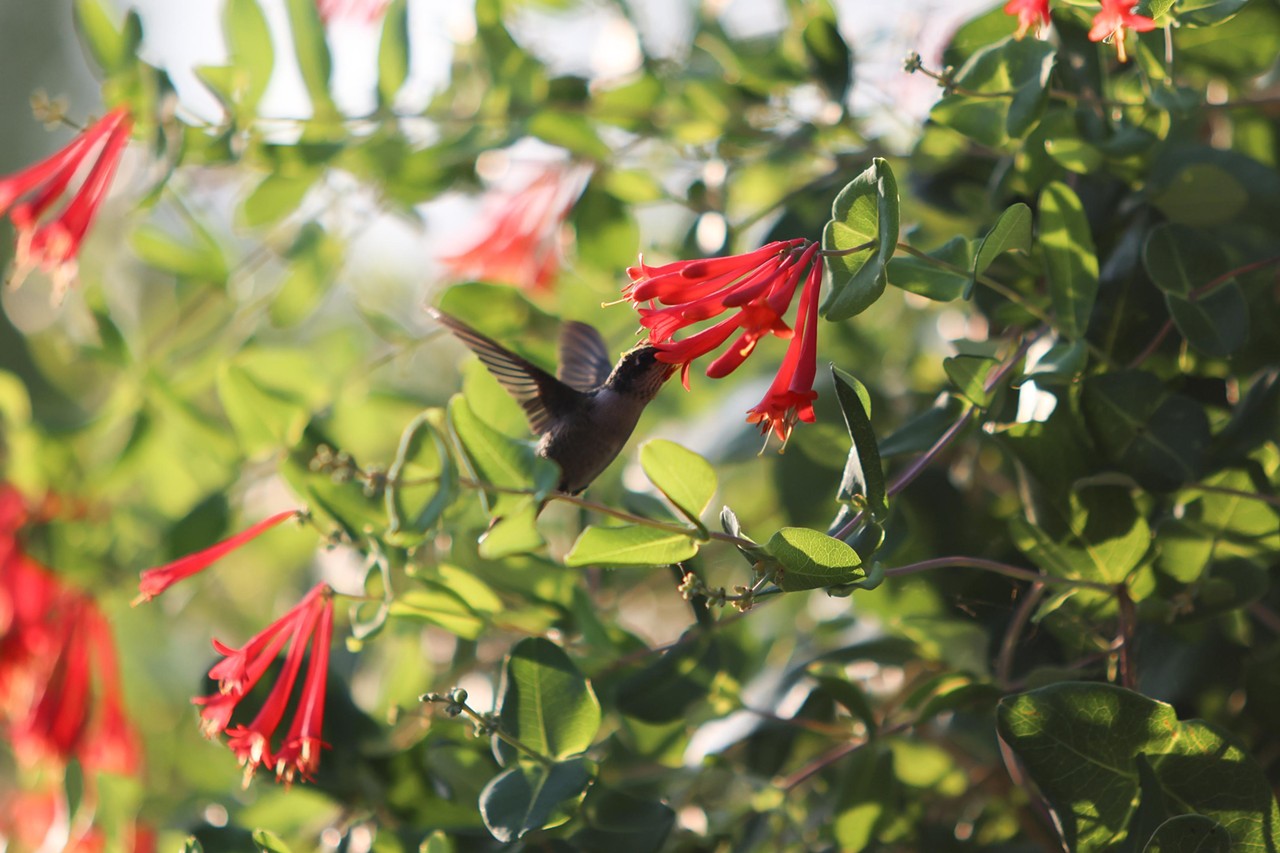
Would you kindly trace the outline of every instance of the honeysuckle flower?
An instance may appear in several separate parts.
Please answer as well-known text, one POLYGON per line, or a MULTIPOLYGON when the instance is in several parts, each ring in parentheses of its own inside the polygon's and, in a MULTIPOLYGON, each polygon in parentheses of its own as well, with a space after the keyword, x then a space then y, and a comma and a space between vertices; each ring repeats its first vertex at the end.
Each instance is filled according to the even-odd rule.
POLYGON ((571 209, 585 188, 590 171, 587 167, 556 164, 546 167, 516 192, 493 192, 483 207, 480 218, 486 224, 475 240, 459 251, 437 258, 456 276, 509 284, 532 290, 548 290, 560 264, 563 244, 567 241, 565 222, 571 209))
POLYGON ((8 214, 17 232, 17 247, 11 285, 18 286, 32 270, 39 267, 52 276, 54 302, 59 301, 77 277, 77 259, 81 244, 110 186, 132 129, 132 120, 124 107, 109 112, 55 154, 16 173, 0 178, 0 215, 8 214), (55 205, 67 195, 70 182, 90 163, 89 171, 71 197, 55 212, 55 205))
POLYGON ((775 433, 785 445, 797 420, 812 423, 815 419, 812 402, 818 397, 813 385, 816 375, 816 345, 818 314, 818 292, 820 288, 823 264, 820 257, 811 267, 800 298, 795 333, 791 339, 782 363, 767 393, 760 403, 749 411, 747 419, 749 423, 758 423, 763 434, 775 433))
POLYGON ((289 785, 298 776, 311 781, 318 767, 320 749, 325 746, 321 737, 333 614, 332 589, 320 583, 287 613, 238 649, 214 641, 215 648, 225 657, 210 670, 210 676, 218 681, 219 693, 193 699, 193 703, 201 706, 202 728, 208 738, 225 731, 228 744, 245 769, 244 783, 246 787, 259 765, 274 769, 277 777, 289 785), (284 662, 265 701, 250 723, 231 726, 230 722, 238 704, 262 678, 287 642, 284 662), (285 715, 309 645, 310 656, 299 699, 288 731, 277 741, 277 731, 285 715))
POLYGON ((813 421, 812 400, 817 396, 812 387, 816 371, 817 297, 823 266, 818 244, 801 239, 772 242, 754 251, 738 255, 669 263, 654 268, 643 262, 627 270, 631 282, 623 288, 624 297, 635 305, 642 326, 649 331, 648 342, 658 349, 657 360, 681 366, 682 382, 688 388, 691 362, 725 347, 706 369, 706 376, 719 379, 737 370, 765 335, 792 340, 766 399, 748 412, 748 421, 786 441, 796 420, 813 421), (794 331, 785 318, 800 283, 804 283, 794 331), (675 335, 691 326, 727 313, 726 317, 677 341, 675 335))
POLYGON ((1099 42, 1112 38, 1116 47, 1119 61, 1123 63, 1128 59, 1125 46, 1126 28, 1139 32, 1148 32, 1155 28, 1154 20, 1146 16, 1135 14, 1131 11, 1136 4, 1133 0, 1102 0, 1102 9, 1094 16, 1088 38, 1093 41, 1099 42))
POLYGON ((1049 25, 1050 21, 1049 0, 1008 0, 1003 9, 1004 13, 1010 15, 1017 15, 1019 26, 1014 38, 1021 40, 1033 27, 1038 31, 1049 25))
POLYGON ((274 515, 229 538, 201 551, 183 557, 166 565, 145 570, 140 574, 139 595, 131 602, 134 606, 152 599, 166 590, 173 584, 202 571, 214 562, 288 519, 299 515, 298 510, 289 510, 274 515))
POLYGON ((316 6, 323 23, 328 24, 343 20, 371 24, 380 19, 390 4, 390 0, 316 0, 316 6))

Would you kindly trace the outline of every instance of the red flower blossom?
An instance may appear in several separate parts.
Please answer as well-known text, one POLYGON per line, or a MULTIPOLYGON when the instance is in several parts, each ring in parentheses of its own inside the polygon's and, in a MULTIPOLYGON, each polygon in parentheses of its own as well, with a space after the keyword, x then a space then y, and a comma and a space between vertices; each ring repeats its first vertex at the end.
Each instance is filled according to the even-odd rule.
POLYGON ((245 786, 259 765, 274 769, 278 778, 290 783, 298 776, 311 781, 318 767, 324 706, 333 613, 332 590, 325 584, 319 584, 285 615, 237 649, 215 641, 214 646, 225 658, 212 668, 209 675, 218 681, 220 693, 193 699, 193 703, 201 706, 202 730, 210 738, 225 730, 229 746, 245 768, 245 786), (264 676, 287 641, 288 647, 281 670, 264 703, 250 723, 228 726, 237 705, 264 676), (273 741, 285 714, 307 650, 310 643, 310 660, 289 730, 274 748, 273 741))
POLYGON ((721 348, 736 332, 736 337, 705 370, 709 378, 723 378, 738 368, 767 334, 792 341, 766 398, 748 413, 748 422, 761 423, 762 431, 777 434, 785 443, 796 420, 813 421, 812 401, 818 396, 812 387, 816 371, 817 302, 823 267, 818 244, 802 239, 775 242, 741 255, 671 263, 654 268, 641 263, 627 271, 631 281, 624 289, 624 296, 634 303, 660 361, 681 365, 683 382, 687 390, 691 362, 721 348), (730 315, 680 341, 672 338, 682 329, 731 311, 730 315), (805 283, 800 299, 795 331, 786 323, 785 316, 802 279, 805 283))
POLYGON ((376 22, 385 12, 391 0, 316 0, 317 9, 322 20, 326 24, 330 24, 336 21, 349 20, 369 24, 376 22))
POLYGON ((1098 42, 1114 37, 1119 62, 1127 62, 1127 55, 1125 46, 1126 28, 1139 32, 1150 32, 1155 26, 1154 20, 1149 17, 1132 13, 1135 4, 1134 0, 1102 0, 1102 9, 1094 16, 1088 39, 1098 42))
POLYGON ((1015 35, 1015 39, 1021 39, 1033 28, 1038 30, 1049 25, 1050 21, 1049 0, 1008 0, 1003 9, 1005 14, 1018 16, 1019 27, 1015 35))
POLYGON ((795 335, 792 337, 780 368, 763 400, 748 412, 748 423, 759 423, 762 433, 767 434, 771 431, 779 437, 784 447, 797 419, 809 423, 814 422, 813 402, 818 394, 812 387, 816 376, 816 345, 818 314, 818 298, 823 268, 823 261, 819 258, 811 267, 799 303, 795 335))
POLYGON ((585 187, 589 172, 585 167, 557 165, 547 167, 531 181, 516 192, 493 193, 480 218, 486 223, 483 233, 475 241, 456 253, 440 256, 439 260, 457 276, 510 284, 533 290, 548 290, 559 266, 567 216, 585 187))
POLYGON ((52 276, 54 301, 59 301, 77 277, 77 257, 81 244, 108 189, 131 133, 132 122, 126 108, 118 108, 108 113, 62 149, 44 160, 16 173, 0 179, 0 216, 8 211, 18 235, 13 284, 19 284, 33 268, 40 267, 52 276), (88 173, 70 199, 54 215, 51 208, 66 195, 69 184, 87 163, 92 163, 88 173))
POLYGON ((299 515, 298 511, 290 510, 276 514, 229 538, 201 551, 186 556, 164 566, 144 570, 140 575, 139 594, 132 602, 134 606, 153 599, 175 583, 202 571, 217 560, 291 517, 299 515))

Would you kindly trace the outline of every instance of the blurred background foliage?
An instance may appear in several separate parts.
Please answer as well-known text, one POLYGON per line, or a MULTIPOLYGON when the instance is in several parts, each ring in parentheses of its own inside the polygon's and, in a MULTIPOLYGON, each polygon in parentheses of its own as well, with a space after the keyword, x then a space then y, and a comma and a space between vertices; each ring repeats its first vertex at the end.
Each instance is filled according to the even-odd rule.
POLYGON ((100 604, 120 647, 127 707, 146 750, 135 778, 30 764, 5 751, 0 798, 51 788, 113 848, 397 850, 574 849, 597 850, 1165 850, 1184 844, 1276 845, 1278 567, 1280 159, 1280 6, 1273 0, 1142 3, 1160 28, 1128 39, 1130 64, 1087 38, 1092 3, 1054 2, 1047 39, 1013 39, 1014 17, 975 6, 930 51, 903 10, 914 77, 858 60, 887 38, 856 4, 476 0, 474 8, 396 0, 367 19, 324 13, 310 0, 232 0, 190 12, 225 48, 167 44, 175 23, 164 5, 82 0, 0 6, 0 172, 17 171, 75 134, 28 117, 34 91, 66 97, 65 117, 78 126, 119 103, 134 112, 134 141, 80 256, 78 285, 56 306, 39 274, 4 295, 0 327, 0 432, 4 479, 30 498, 62 501, 23 530, 21 548, 100 604), (773 239, 822 238, 831 221, 876 247, 854 253, 826 288, 865 290, 866 311, 820 325, 817 423, 798 425, 783 455, 766 449, 742 415, 766 391, 786 344, 768 340, 732 378, 663 389, 627 449, 578 503, 553 499, 534 525, 534 504, 545 495, 519 407, 421 311, 435 303, 549 369, 560 318, 591 322, 617 354, 634 343, 635 312, 617 301, 628 265, 747 251, 773 239), (262 772, 245 788, 233 754, 199 735, 189 697, 211 693, 209 637, 237 646, 287 609, 318 580, 340 594, 319 778, 286 789, 262 772), (556 267, 548 287, 459 273, 446 259, 512 236, 487 230, 536 175, 574 163, 590 175, 580 193, 538 224, 556 267), (301 505, 311 510, 144 607, 130 608, 136 572, 206 547, 270 513, 301 505), (695 487, 710 529, 722 504, 763 551, 708 539, 668 498, 673 461, 642 467, 637 445, 664 437, 705 458, 715 474, 695 487), (578 539, 610 511, 681 529, 679 571, 652 557, 614 568, 578 539), (830 569, 831 591, 781 591, 812 564, 830 569), (484 501, 470 482, 504 470, 517 494, 484 501), (867 386, 862 410, 839 395, 828 361, 867 386), (534 761, 464 718, 503 707, 484 727, 538 748, 534 761), (908 111, 926 75, 942 78, 928 116, 908 111), (870 428, 885 468, 841 479, 867 452, 870 428), (832 204, 868 168, 852 211, 832 204), (889 484, 889 512, 863 511, 889 484), (759 598, 722 605, 752 584, 759 598))

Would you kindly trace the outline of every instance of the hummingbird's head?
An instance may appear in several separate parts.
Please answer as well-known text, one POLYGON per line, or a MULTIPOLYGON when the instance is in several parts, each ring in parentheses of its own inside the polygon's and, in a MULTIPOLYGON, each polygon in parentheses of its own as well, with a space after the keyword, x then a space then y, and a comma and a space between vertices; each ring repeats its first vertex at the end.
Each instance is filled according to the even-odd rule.
POLYGON ((678 366, 658 361, 656 357, 658 350, 650 344, 641 344, 624 353, 607 380, 606 385, 616 392, 639 396, 647 400, 653 398, 666 380, 674 373, 678 366))

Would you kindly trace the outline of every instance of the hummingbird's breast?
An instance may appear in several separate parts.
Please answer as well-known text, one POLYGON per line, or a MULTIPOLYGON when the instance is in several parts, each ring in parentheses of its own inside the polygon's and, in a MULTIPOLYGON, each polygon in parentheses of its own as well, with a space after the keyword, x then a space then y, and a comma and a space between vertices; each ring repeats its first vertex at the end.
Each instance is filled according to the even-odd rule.
POLYGON ((596 478, 623 449, 649 400, 633 394, 619 392, 607 386, 603 386, 590 393, 581 411, 562 419, 543 435, 538 448, 539 454, 556 462, 561 467, 562 475, 559 490, 570 493, 580 492, 596 478))

